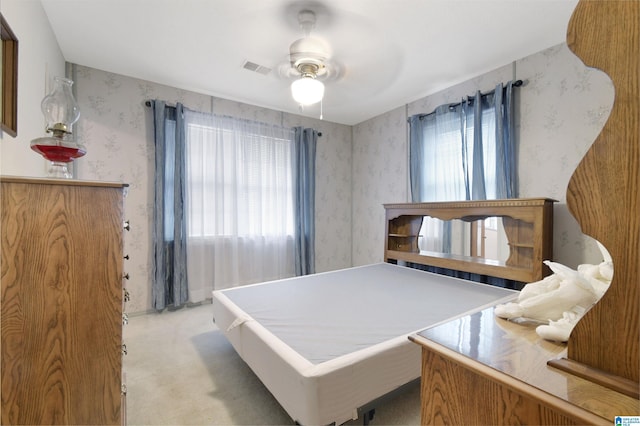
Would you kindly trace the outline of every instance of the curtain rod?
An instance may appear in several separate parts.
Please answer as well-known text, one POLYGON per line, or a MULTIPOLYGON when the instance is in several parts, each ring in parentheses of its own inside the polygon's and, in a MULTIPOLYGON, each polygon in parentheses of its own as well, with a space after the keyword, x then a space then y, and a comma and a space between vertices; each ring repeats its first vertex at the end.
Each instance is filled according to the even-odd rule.
MULTIPOLYGON (((515 87, 520 87, 524 84, 523 80, 515 80, 512 85, 515 87)), ((456 102, 458 103, 454 103, 448 104, 449 109, 450 108, 461 105, 462 102, 456 102)), ((421 114, 416 115, 420 118, 421 118, 425 117, 431 114, 433 114, 433 112, 429 113, 421 114)), ((495 92, 495 89, 485 93, 481 93, 481 96, 490 94, 495 92)), ((467 99, 474 99, 475 95, 471 96, 468 96, 467 99)), ((408 118, 407 121, 410 121, 410 118, 408 118)), ((445 105, 440 105, 443 106, 445 105)))
MULTIPOLYGON (((515 87, 519 87, 523 85, 523 80, 515 80, 512 85, 515 87)), ((495 93, 495 89, 485 93, 480 93, 480 96, 488 95, 494 93, 495 93)), ((456 106, 461 104, 461 102, 457 102, 459 103, 453 103, 449 105, 449 107, 456 106)), ((475 99, 475 95, 470 95, 472 96, 467 96, 467 99, 475 99)))
MULTIPOLYGON (((151 101, 147 100, 144 104, 148 107, 151 107, 151 101)), ((322 132, 318 132, 318 137, 322 137, 323 136, 322 132)), ((166 106, 166 107, 173 108, 175 108, 175 106, 167 105, 166 106)))
MULTIPOLYGON (((523 80, 515 80, 512 85, 515 87, 519 87, 523 85, 523 80)), ((484 93, 480 93, 481 96, 487 95, 491 94, 495 92, 495 89, 484 93)), ((455 103, 449 104, 450 108, 452 106, 456 106, 461 104, 461 102, 457 102, 459 103, 455 103)), ((475 95, 470 95, 472 96, 467 96, 467 99, 475 99, 475 95)))
MULTIPOLYGON (((144 101, 146 102, 144 103, 146 107, 151 107, 151 102, 150 100, 146 100, 148 101, 144 101)), ((166 107, 171 108, 175 108, 175 105, 173 105, 165 104, 166 107)))

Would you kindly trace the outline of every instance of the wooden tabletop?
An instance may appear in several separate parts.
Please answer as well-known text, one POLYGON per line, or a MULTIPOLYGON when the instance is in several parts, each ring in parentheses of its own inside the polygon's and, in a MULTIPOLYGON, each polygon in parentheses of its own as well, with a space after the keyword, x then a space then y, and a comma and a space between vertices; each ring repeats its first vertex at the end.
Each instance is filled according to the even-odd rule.
POLYGON ((82 180, 76 179, 46 178, 34 177, 20 176, 0 175, 0 182, 15 183, 41 184, 50 185, 86 186, 113 187, 128 187, 128 183, 105 181, 82 180))
POLYGON ((408 338, 424 347, 441 354, 488 378, 507 383, 526 394, 544 399, 550 404, 571 409, 582 410, 612 422, 615 416, 636 416, 640 414, 640 401, 607 388, 546 365, 548 360, 566 356, 566 344, 547 341, 539 337, 535 331, 536 324, 528 323, 517 323, 497 318, 492 307, 481 311, 420 332, 408 338))

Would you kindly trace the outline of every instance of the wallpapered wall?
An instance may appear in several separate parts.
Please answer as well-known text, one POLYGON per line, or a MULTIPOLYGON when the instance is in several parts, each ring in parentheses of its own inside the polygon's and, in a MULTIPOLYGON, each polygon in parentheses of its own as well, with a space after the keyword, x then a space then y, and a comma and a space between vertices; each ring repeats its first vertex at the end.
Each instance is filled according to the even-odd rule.
POLYGON ((566 206, 565 192, 571 174, 603 126, 613 102, 613 89, 609 79, 601 72, 586 68, 564 43, 525 58, 443 91, 423 98, 352 127, 298 116, 185 91, 77 65, 72 66, 78 100, 83 115, 75 131, 89 153, 76 164, 78 178, 121 181, 131 185, 125 204, 126 217, 133 228, 126 236, 125 249, 131 258, 124 264, 131 277, 127 287, 133 297, 128 312, 142 312, 150 309, 151 231, 153 150, 150 133, 150 113, 143 103, 149 99, 164 99, 170 103, 181 102, 191 109, 228 115, 287 126, 301 125, 322 131, 317 153, 316 240, 316 270, 320 272, 383 261, 384 203, 409 201, 408 180, 408 116, 431 111, 440 104, 458 101, 478 89, 485 91, 492 90, 497 83, 517 78, 526 82, 517 92, 520 197, 548 197, 558 200, 555 210, 554 259, 575 268, 579 263, 597 263, 602 258, 591 238, 583 236, 566 206))
POLYGON ((521 78, 526 84, 517 90, 516 109, 519 145, 519 177, 521 198, 546 197, 557 200, 554 215, 554 260, 574 268, 581 263, 599 263, 603 258, 592 239, 582 234, 577 223, 567 210, 565 193, 571 175, 605 123, 613 102, 613 87, 609 78, 600 71, 587 68, 563 43, 438 93, 426 97, 354 126, 353 137, 353 262, 355 266, 382 260, 384 243, 384 203, 411 201, 408 186, 408 132, 407 117, 414 114, 431 112, 439 105, 458 101, 463 97, 474 94, 475 90, 490 91, 499 83, 521 78))
POLYGON ((198 94, 81 66, 73 65, 76 94, 82 117, 76 128, 77 139, 87 147, 87 154, 76 163, 77 178, 124 182, 130 184, 125 202, 125 219, 130 221, 131 231, 125 234, 125 251, 131 258, 125 261, 125 270, 131 276, 126 286, 132 296, 127 308, 129 314, 151 310, 151 226, 153 203, 153 147, 150 109, 144 106, 145 100, 162 99, 170 103, 181 102, 190 109, 248 119, 290 127, 297 126, 311 127, 322 132, 317 148, 316 177, 316 268, 318 272, 351 267, 351 127, 307 118, 198 94))
POLYGON ((49 90, 50 77, 56 75, 65 76, 65 62, 43 8, 39 1, 10 0, 1 0, 0 11, 18 40, 19 46, 18 89, 18 130, 15 138, 0 131, 0 167, 3 175, 17 175, 44 176, 47 170, 43 159, 28 148, 31 140, 44 136, 44 119, 40 107, 40 103, 49 90))

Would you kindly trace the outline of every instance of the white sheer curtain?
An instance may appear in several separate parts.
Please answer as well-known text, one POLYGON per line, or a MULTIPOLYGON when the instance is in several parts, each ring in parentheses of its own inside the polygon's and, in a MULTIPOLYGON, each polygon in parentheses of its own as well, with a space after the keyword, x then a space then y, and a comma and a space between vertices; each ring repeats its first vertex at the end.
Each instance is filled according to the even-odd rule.
MULTIPOLYGON (((461 134, 463 130, 460 111, 445 106, 437 108, 435 113, 421 118, 423 122, 420 127, 422 143, 412 145, 420 149, 420 178, 415 179, 423 184, 415 185, 412 191, 413 201, 452 201, 465 199, 465 186, 463 170, 461 167, 463 155, 463 145, 461 141, 461 134)), ((445 246, 450 247, 454 242, 443 241, 452 232, 445 232, 443 221, 425 216, 420 233, 419 246, 420 250, 443 252, 445 246)), ((414 126, 413 131, 419 126, 414 126)))
POLYGON ((292 157, 293 130, 245 120, 189 111, 185 113, 187 148, 187 251, 190 301, 195 302, 211 297, 211 290, 294 276, 294 267, 292 157))
MULTIPOLYGON (((513 89, 523 82, 499 83, 491 93, 483 94, 478 91, 475 96, 454 104, 439 106, 433 113, 413 115, 409 118, 410 132, 410 178, 412 201, 417 202, 426 201, 477 200, 504 198, 517 198, 517 162, 514 117, 513 89)), ((455 248, 463 249, 468 245, 466 233, 462 235, 462 239, 453 240, 455 233, 452 225, 445 225, 441 227, 432 220, 426 220, 420 234, 427 235, 420 246, 421 250, 432 250, 441 243, 443 253, 455 248)), ((521 288, 520 284, 490 277, 485 277, 438 268, 439 272, 510 288, 521 288)))
MULTIPOLYGON (((463 138, 462 131, 473 131, 473 127, 466 129, 465 121, 459 106, 456 110, 446 105, 437 108, 435 113, 415 119, 419 124, 412 127, 411 132, 420 132, 420 142, 412 145, 413 154, 419 169, 419 175, 412 179, 412 196, 414 201, 453 201, 466 199, 465 192, 465 177, 462 162, 466 155, 463 151, 465 145, 461 142, 463 138), (419 154, 414 151, 420 149, 419 154)), ((418 171, 414 171, 414 176, 418 171)))

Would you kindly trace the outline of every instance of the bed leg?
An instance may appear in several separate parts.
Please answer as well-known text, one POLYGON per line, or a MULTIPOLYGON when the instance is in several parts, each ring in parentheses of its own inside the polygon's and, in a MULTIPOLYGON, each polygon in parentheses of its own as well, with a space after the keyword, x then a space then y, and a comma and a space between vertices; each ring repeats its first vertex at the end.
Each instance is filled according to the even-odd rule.
POLYGON ((364 426, 368 426, 370 421, 373 420, 375 413, 375 409, 371 409, 364 414, 363 423, 364 426))

